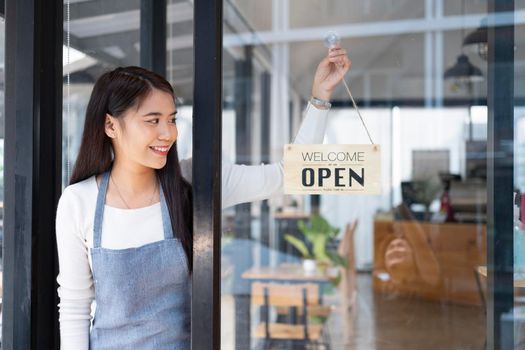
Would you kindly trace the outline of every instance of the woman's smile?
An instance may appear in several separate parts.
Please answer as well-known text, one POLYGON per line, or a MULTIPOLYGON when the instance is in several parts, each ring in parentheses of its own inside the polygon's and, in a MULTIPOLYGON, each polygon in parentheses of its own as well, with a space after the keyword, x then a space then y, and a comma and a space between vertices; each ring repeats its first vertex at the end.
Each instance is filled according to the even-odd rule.
POLYGON ((167 155, 170 148, 169 146, 159 147, 161 146, 150 146, 149 148, 156 154, 158 155, 165 156, 167 155))

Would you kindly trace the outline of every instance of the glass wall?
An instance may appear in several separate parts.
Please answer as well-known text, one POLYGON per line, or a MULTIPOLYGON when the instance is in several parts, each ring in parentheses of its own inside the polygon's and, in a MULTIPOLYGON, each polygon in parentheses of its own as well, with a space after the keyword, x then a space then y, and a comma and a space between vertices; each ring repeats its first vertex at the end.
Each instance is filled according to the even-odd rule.
MULTIPOLYGON (((222 316, 221 344, 223 349, 249 349, 264 344, 329 344, 332 349, 482 349, 486 341, 487 190, 488 90, 487 36, 479 43, 468 40, 487 20, 487 3, 483 1, 387 1, 377 2, 313 1, 258 1, 230 0, 224 2, 223 115, 223 153, 222 316), (328 49, 322 43, 328 31, 337 31, 353 65, 345 77, 375 143, 381 145, 381 195, 284 195, 278 187, 282 178, 283 145, 300 139, 302 143, 347 144, 370 144, 369 139, 342 83, 331 94, 332 109, 325 115, 308 107, 315 70, 328 49), (314 116, 328 119, 319 139, 306 137, 314 116)), ((523 76, 521 50, 516 50, 516 99, 521 98, 523 76)), ((520 145, 516 144, 516 178, 520 179, 520 145)), ((516 108, 516 140, 520 140, 520 109, 516 108)), ((516 41, 523 41, 518 25, 516 41)), ((524 21, 517 10, 515 20, 524 21)))
MULTIPOLYGON (((64 35, 64 94, 63 185, 67 185, 80 144, 86 108, 94 83, 101 74, 119 66, 140 66, 140 38, 141 2, 138 0, 126 1, 74 2, 70 3, 69 43, 68 35, 64 35)), ((193 6, 188 1, 169 0, 165 11, 167 20, 167 53, 166 77, 175 90, 178 114, 177 121, 180 142, 177 143, 180 159, 191 157, 191 109, 193 94, 193 6)), ((68 1, 64 1, 64 29, 68 32, 67 15, 68 1)))
MULTIPOLYGON (((63 92, 62 187, 68 186, 81 144, 87 106, 95 83, 101 75, 118 67, 142 66, 141 57, 141 32, 144 28, 144 2, 139 0, 99 1, 70 1, 64 0, 63 92)), ((173 86, 176 96, 177 122, 177 146, 180 160, 191 157, 192 145, 193 52, 193 6, 189 1, 168 0, 164 9, 146 20, 150 23, 163 20, 155 16, 166 16, 166 43, 166 62, 165 73, 165 77, 173 86)), ((136 245, 137 242, 122 240, 122 245, 136 245)), ((91 304, 91 316, 94 316, 96 302, 91 304)), ((86 238, 86 246, 92 247, 92 241, 86 238)), ((158 63, 154 57, 153 64, 158 63)))
POLYGON ((193 7, 191 2, 178 0, 168 0, 167 5, 167 70, 166 77, 173 87, 176 95, 177 112, 177 123, 178 137, 177 146, 179 158, 181 160, 190 158, 192 153, 192 128, 193 72, 193 7))
POLYGON ((64 5, 64 25, 65 33, 64 38, 63 69, 64 81, 63 92, 64 96, 63 101, 63 187, 67 186, 79 150, 84 123, 86 107, 94 84, 98 77, 105 72, 120 66, 139 65, 140 55, 140 1, 110 1, 88 2, 73 2, 65 0, 64 5))

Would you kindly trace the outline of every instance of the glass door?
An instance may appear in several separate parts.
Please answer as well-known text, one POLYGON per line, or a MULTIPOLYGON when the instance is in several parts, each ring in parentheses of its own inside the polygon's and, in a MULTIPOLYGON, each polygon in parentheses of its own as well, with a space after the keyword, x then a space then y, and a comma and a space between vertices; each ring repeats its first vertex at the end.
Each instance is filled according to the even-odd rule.
MULTIPOLYGON (((519 7, 491 7, 486 2, 441 0, 389 2, 250 1, 232 0, 223 3, 223 72, 221 288, 221 349, 251 349, 261 345, 328 344, 335 349, 422 349, 504 348, 501 341, 513 332, 518 339, 518 320, 513 318, 513 287, 508 277, 512 269, 512 236, 510 229, 510 193, 513 184, 520 191, 519 141, 515 145, 514 175, 509 177, 509 145, 519 138, 521 87, 520 25, 516 25, 516 40, 507 47, 489 43, 502 35, 501 28, 513 28, 522 18, 519 7), (328 50, 324 43, 327 32, 336 31, 353 64, 345 77, 373 140, 381 146, 381 194, 373 196, 353 195, 283 195, 283 146, 288 143, 325 144, 367 144, 370 140, 342 82, 332 91, 330 111, 320 110, 310 104, 315 71, 328 50), (506 56, 515 47, 511 66, 514 71, 503 80, 497 78, 509 67, 506 56), (514 108, 515 124, 507 124, 501 113, 510 107, 514 108), (513 90, 506 90, 505 82, 513 82, 513 90), (515 98, 498 101, 504 94, 515 98), (505 329, 505 316, 511 325, 505 329)), ((514 245, 521 232, 515 208, 514 245)), ((521 262, 521 245, 515 251, 515 264, 521 262)))

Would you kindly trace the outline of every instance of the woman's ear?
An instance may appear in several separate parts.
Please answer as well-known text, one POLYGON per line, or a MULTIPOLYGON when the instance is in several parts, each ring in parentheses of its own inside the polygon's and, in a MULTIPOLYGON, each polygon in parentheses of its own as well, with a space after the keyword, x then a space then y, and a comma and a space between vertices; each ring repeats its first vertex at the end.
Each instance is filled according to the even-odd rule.
POLYGON ((115 138, 117 134, 116 129, 116 119, 112 116, 110 114, 106 113, 105 122, 105 132, 107 136, 111 138, 115 138))

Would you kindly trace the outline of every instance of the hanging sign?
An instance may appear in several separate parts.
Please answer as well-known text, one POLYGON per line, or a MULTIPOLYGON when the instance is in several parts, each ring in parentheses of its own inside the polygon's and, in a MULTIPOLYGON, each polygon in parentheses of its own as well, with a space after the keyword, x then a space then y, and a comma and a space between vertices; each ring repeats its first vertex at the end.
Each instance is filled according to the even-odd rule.
POLYGON ((380 152, 380 146, 374 144, 370 145, 318 144, 311 145, 299 144, 286 144, 284 148, 284 194, 361 194, 376 195, 381 193, 380 152))

